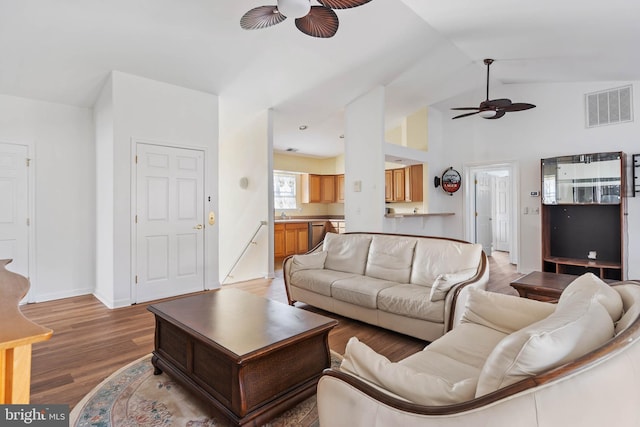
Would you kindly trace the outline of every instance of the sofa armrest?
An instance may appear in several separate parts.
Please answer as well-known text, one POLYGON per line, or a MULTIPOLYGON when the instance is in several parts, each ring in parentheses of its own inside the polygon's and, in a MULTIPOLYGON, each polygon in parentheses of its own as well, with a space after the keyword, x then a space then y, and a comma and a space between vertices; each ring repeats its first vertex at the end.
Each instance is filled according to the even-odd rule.
MULTIPOLYGON (((284 282, 287 298, 289 305, 293 305, 296 301, 291 299, 290 294, 289 287, 291 272, 291 263, 292 265, 294 255, 290 255, 283 259, 283 276, 284 282)), ((304 254, 310 254, 318 252, 321 252, 323 247, 322 242, 311 250, 304 254)))
POLYGON ((480 263, 476 275, 467 280, 456 285, 450 289, 445 299, 445 310, 444 314, 445 324, 445 332, 449 331, 456 325, 460 323, 468 297, 468 288, 472 287, 480 289, 486 290, 487 284, 489 280, 489 269, 487 255, 482 250, 480 263))

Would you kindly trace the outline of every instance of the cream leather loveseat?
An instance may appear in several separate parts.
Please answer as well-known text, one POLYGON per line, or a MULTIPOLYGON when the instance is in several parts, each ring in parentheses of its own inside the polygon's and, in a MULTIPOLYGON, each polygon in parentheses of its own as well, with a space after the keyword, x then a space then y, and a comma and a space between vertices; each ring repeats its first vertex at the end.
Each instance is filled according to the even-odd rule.
POLYGON ((295 255, 284 260, 283 271, 289 303, 303 302, 322 309, 429 341, 433 341, 444 334, 460 317, 460 311, 455 308, 464 306, 470 287, 485 289, 489 273, 486 257, 480 245, 444 238, 368 233, 352 233, 340 234, 328 233, 322 244, 306 255, 295 255))
POLYGON ((340 370, 326 370, 319 382, 317 395, 320 424, 333 427, 418 426, 564 427, 640 426, 640 282, 621 282, 610 287, 591 273, 578 277, 564 292, 557 305, 472 289, 460 324, 421 351, 397 363, 391 362, 354 338, 348 344, 340 370))

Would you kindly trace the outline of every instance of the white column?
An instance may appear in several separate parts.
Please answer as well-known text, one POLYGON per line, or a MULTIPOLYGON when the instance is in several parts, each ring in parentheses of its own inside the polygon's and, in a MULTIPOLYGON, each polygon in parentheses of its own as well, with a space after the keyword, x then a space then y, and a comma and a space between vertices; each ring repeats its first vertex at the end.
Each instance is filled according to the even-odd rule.
POLYGON ((346 108, 345 124, 345 219, 347 232, 359 231, 376 232, 383 232, 383 225, 385 201, 384 162, 384 110, 385 94, 383 86, 379 86, 348 104, 346 108))

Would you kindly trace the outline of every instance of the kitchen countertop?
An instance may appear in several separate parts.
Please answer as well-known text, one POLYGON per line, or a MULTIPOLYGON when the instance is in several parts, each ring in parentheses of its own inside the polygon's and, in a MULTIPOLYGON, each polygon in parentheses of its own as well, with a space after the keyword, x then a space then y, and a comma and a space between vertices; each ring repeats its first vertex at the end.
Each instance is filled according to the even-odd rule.
POLYGON ((443 213, 395 213, 385 214, 386 219, 387 218, 400 218, 417 217, 421 217, 444 216, 450 216, 455 214, 451 212, 445 212, 443 213))
POLYGON ((286 219, 282 219, 282 218, 278 216, 274 219, 274 223, 297 223, 320 222, 344 221, 344 218, 322 218, 314 217, 316 218, 308 217, 287 217, 286 219))

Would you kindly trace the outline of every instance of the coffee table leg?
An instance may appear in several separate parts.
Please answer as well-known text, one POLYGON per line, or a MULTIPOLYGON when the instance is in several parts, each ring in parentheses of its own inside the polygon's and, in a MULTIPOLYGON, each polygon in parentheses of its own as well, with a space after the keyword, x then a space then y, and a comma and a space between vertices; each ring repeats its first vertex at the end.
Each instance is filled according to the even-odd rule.
POLYGON ((153 355, 151 360, 154 367, 154 375, 159 375, 163 373, 163 372, 157 365, 158 357, 155 355, 153 355))

